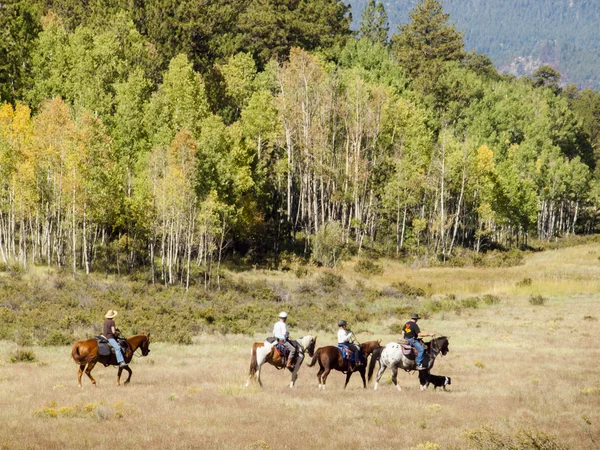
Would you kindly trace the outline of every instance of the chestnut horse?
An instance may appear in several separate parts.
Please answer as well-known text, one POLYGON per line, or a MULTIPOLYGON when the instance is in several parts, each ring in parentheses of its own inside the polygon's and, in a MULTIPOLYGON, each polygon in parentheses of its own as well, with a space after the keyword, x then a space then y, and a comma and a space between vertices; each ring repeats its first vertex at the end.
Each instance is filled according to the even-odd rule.
MULTIPOLYGON (((252 347, 251 352, 251 361, 249 375, 246 385, 248 387, 252 379, 256 377, 260 386, 263 386, 260 378, 261 368, 264 363, 268 363, 274 366, 278 369, 286 368, 280 354, 276 350, 275 343, 263 342, 255 342, 252 347)), ((317 337, 308 335, 296 341, 299 345, 296 355, 296 360, 294 366, 290 371, 292 372, 291 382, 289 387, 292 388, 297 380, 299 370, 304 358, 304 352, 308 353, 311 358, 313 355, 317 337)))
MULTIPOLYGON (((96 380, 91 376, 91 372, 97 363, 99 362, 105 366, 114 365, 118 365, 115 355, 102 356, 98 355, 98 344, 95 338, 83 341, 79 341, 74 344, 72 350, 72 356, 76 364, 79 364, 78 379, 79 388, 83 387, 81 381, 84 370, 94 386, 96 386, 96 380)), ((135 351, 140 348, 143 356, 147 356, 150 351, 149 347, 150 335, 140 334, 126 339, 128 348, 125 351, 123 356, 126 363, 129 364, 135 351)), ((129 383, 132 375, 131 369, 128 366, 124 368, 129 374, 125 384, 129 383)), ((117 385, 120 385, 120 380, 123 368, 118 369, 117 385)))
POLYGON ((311 362, 307 367, 313 367, 318 360, 320 369, 317 375, 319 382, 319 389, 326 390, 326 380, 331 370, 337 370, 346 373, 345 390, 353 372, 359 372, 362 378, 364 388, 366 388, 366 383, 365 374, 367 358, 372 352, 380 347, 381 339, 374 341, 369 341, 359 345, 364 357, 365 364, 354 368, 350 368, 349 360, 343 358, 342 352, 337 346, 329 346, 318 348, 311 362))

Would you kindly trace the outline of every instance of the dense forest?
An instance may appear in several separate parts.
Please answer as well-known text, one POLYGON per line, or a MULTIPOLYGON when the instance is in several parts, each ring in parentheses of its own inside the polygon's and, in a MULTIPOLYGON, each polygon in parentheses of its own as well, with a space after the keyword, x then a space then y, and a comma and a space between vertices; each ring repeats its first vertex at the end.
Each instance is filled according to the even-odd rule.
POLYGON ((371 0, 360 20, 359 33, 352 33, 350 7, 336 0, 210 0, 204 1, 16 0, 0 3, 0 140, 0 263, 49 264, 75 271, 145 272, 153 282, 182 284, 218 282, 219 266, 225 257, 242 262, 279 266, 284 258, 300 256, 331 267, 345 254, 430 257, 450 262, 460 247, 479 253, 496 248, 525 246, 531 236, 549 240, 565 234, 594 232, 600 199, 600 173, 596 169, 600 140, 600 93, 559 84, 561 74, 549 66, 542 66, 530 77, 500 76, 487 55, 466 51, 463 39, 437 0, 424 0, 415 5, 406 24, 389 39, 384 5, 371 0))
MULTIPOLYGON (((443 7, 450 15, 451 21, 464 35, 466 49, 487 54, 501 71, 518 75, 531 75, 540 65, 549 64, 561 72, 565 83, 573 83, 582 88, 600 89, 600 42, 597 37, 597 25, 600 20, 600 6, 595 2, 576 0, 548 0, 544 1, 524 0, 443 0, 443 7)), ((417 4, 417 0, 391 0, 384 2, 389 19, 391 32, 395 32, 398 26, 407 22, 410 10, 417 4)), ((359 18, 369 0, 350 0, 354 17, 353 28, 359 28, 359 18)))

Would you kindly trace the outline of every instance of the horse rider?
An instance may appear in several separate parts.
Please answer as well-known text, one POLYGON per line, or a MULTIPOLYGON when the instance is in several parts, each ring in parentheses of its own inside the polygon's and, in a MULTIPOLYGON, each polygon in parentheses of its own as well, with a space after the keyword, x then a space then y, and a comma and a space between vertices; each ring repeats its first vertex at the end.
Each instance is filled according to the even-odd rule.
POLYGON ((420 318, 418 314, 414 313, 411 318, 404 326, 404 339, 410 343, 410 345, 417 349, 418 353, 416 358, 417 370, 425 370, 428 368, 423 365, 423 361, 425 350, 422 344, 419 340, 419 338, 430 336, 434 336, 434 334, 427 334, 421 332, 417 322, 420 318))
POLYGON ((108 341, 110 345, 114 348, 116 357, 118 363, 120 368, 124 368, 127 367, 127 363, 125 362, 120 346, 115 339, 117 334, 116 327, 114 319, 117 315, 117 311, 113 310, 110 310, 106 313, 103 328, 103 335, 108 341))
POLYGON ((338 345, 342 344, 346 346, 353 352, 354 356, 354 367, 360 366, 364 364, 363 361, 360 348, 356 345, 350 341, 354 336, 351 330, 347 330, 347 322, 344 320, 340 320, 338 323, 339 330, 338 331, 338 345))
POLYGON ((282 345, 288 350, 287 362, 286 367, 290 369, 293 368, 293 361, 296 351, 295 346, 288 340, 289 334, 286 325, 286 321, 288 316, 286 312, 280 312, 279 317, 279 321, 275 323, 273 330, 273 335, 278 341, 282 345))

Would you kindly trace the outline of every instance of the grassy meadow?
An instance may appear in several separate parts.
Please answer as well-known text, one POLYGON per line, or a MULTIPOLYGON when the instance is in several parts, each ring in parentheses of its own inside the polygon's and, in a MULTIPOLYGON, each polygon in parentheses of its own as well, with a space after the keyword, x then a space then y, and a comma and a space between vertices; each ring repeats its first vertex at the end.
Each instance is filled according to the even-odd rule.
MULTIPOLYGON (((389 371, 385 372, 379 391, 363 390, 359 375, 354 375, 346 391, 342 390, 344 375, 332 372, 324 392, 317 389, 316 368, 302 367, 295 389, 288 389, 289 374, 266 365, 261 376, 265 387, 243 389, 247 376, 252 341, 264 339, 265 333, 238 335, 203 332, 193 338, 192 346, 153 341, 148 358, 134 358, 132 384, 116 387, 116 369, 97 366, 92 373, 99 384, 95 389, 84 374, 82 390, 77 387, 77 367, 70 358, 70 346, 19 346, 12 340, 0 341, 0 448, 112 448, 144 449, 165 448, 231 449, 448 449, 477 448, 600 449, 600 243, 587 244, 527 254, 522 265, 503 268, 414 268, 394 262, 380 262, 384 272, 364 278, 356 273, 349 262, 336 272, 350 287, 377 290, 401 281, 422 289, 427 294, 401 304, 427 314, 420 324, 423 331, 450 335, 450 354, 437 360, 432 373, 453 378, 448 391, 420 391, 416 374, 399 373, 400 393, 391 384, 389 371), (35 361, 11 363, 18 351, 29 352, 35 361), (487 296, 494 301, 459 303, 463 299, 487 296)), ((383 296, 373 299, 366 321, 350 324, 361 340, 382 339, 384 344, 396 339, 392 326, 409 318, 391 316, 396 298, 383 296)), ((259 270, 230 275, 250 282, 257 278, 292 291, 321 273, 316 267, 302 280, 290 272, 259 270)), ((335 344, 334 326, 330 329, 293 329, 291 335, 318 334, 318 346, 335 344)))

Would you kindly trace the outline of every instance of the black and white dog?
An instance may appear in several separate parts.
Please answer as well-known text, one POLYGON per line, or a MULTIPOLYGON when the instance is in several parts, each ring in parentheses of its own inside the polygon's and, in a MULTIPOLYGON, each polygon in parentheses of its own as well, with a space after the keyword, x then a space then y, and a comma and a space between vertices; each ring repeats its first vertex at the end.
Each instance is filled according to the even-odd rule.
POLYGON ((451 385, 451 377, 433 375, 428 373, 424 371, 419 372, 419 378, 422 391, 428 388, 430 384, 434 386, 434 391, 438 387, 442 387, 445 391, 447 385, 451 385))

